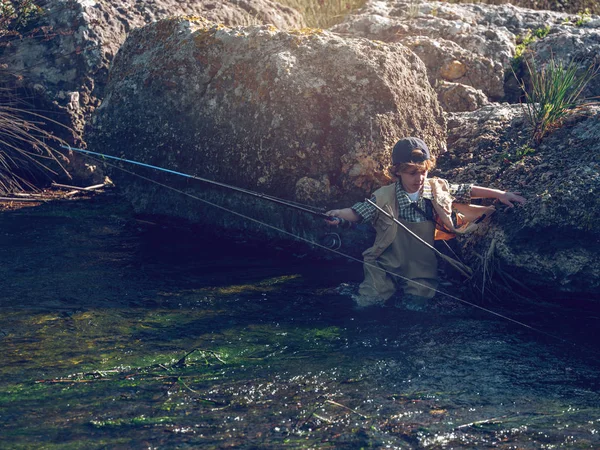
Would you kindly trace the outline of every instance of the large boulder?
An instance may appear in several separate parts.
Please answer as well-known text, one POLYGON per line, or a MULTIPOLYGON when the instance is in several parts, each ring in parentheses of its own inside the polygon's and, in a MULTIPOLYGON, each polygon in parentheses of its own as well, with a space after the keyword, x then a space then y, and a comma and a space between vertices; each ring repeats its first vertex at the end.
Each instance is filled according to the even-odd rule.
MULTIPOLYGON (((438 155, 444 149, 445 127, 443 112, 427 79, 423 62, 402 44, 386 44, 365 39, 345 39, 326 31, 288 32, 265 26, 229 28, 200 19, 180 18, 161 21, 132 32, 115 59, 105 99, 93 118, 86 139, 91 149, 203 177, 285 199, 325 207, 347 206, 368 196, 375 188, 390 181, 384 172, 389 163, 389 150, 398 138, 409 135, 420 135, 438 155)), ((138 178, 114 173, 115 178, 140 213, 164 214, 233 229, 249 228, 252 223, 221 211, 204 207, 199 202, 138 178)), ((269 203, 221 189, 205 198, 289 231, 302 233, 307 224, 294 222, 295 211, 278 208, 275 214, 269 203)), ((210 185, 153 172, 153 179, 198 196, 208 195, 210 185)))
POLYGON ((542 295, 559 297, 574 293, 585 293, 589 296, 600 296, 600 215, 600 107, 591 107, 583 114, 570 117, 563 126, 544 138, 537 149, 529 147, 529 134, 522 108, 516 105, 488 105, 475 112, 448 114, 448 152, 440 158, 439 167, 446 178, 459 182, 473 182, 477 184, 522 192, 527 199, 527 204, 511 209, 501 208, 482 232, 460 239, 465 254, 474 267, 481 266, 481 262, 476 255, 486 256, 493 244, 492 254, 503 271, 510 277, 520 280, 542 295))

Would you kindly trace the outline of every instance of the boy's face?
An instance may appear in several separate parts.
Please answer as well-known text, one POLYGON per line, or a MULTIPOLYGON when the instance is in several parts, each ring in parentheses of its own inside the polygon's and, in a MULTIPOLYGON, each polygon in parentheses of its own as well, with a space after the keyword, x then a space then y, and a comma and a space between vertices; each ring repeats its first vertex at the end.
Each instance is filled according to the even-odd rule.
POLYGON ((421 190, 423 186, 428 173, 427 170, 417 167, 409 167, 404 170, 399 172, 400 179, 403 187, 409 193, 413 193, 421 190))

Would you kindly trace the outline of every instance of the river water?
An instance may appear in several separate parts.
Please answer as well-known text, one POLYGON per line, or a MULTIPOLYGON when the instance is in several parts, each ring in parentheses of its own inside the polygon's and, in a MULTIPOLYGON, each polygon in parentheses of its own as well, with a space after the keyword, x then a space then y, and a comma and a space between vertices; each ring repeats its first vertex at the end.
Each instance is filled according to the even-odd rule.
POLYGON ((442 296, 433 313, 417 313, 391 307, 356 312, 350 300, 332 289, 343 281, 359 281, 361 268, 354 263, 310 262, 259 246, 246 246, 184 229, 167 228, 135 220, 119 197, 107 195, 85 200, 57 202, 0 214, 0 348, 0 449, 111 449, 332 448, 517 449, 600 448, 600 359, 597 336, 600 313, 581 303, 576 307, 536 305, 505 299, 484 306, 528 325, 533 329, 442 296))

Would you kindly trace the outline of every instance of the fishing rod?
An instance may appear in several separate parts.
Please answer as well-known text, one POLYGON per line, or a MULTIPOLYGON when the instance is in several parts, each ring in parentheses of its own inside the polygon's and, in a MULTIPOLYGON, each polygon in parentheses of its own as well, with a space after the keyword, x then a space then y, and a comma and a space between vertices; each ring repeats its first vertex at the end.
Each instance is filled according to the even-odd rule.
POLYGON ((184 173, 137 161, 82 149, 63 145, 60 147, 73 151, 119 161, 169 173, 207 183, 259 198, 265 200, 301 211, 329 221, 337 221, 339 227, 346 229, 351 227, 352 223, 342 218, 329 216, 323 212, 312 210, 305 206, 268 195, 205 178, 184 173))
MULTIPOLYGON (((313 210, 301 205, 262 193, 197 176, 137 161, 82 149, 63 145, 62 147, 69 150, 99 157, 118 161, 140 166, 196 180, 228 189, 265 200, 288 207, 310 214, 325 220, 331 223, 337 223, 337 226, 342 229, 348 229, 352 227, 354 223, 342 218, 328 215, 323 212, 313 210)), ((406 228, 406 226, 399 221, 370 200, 365 200, 371 204, 381 212, 390 218, 414 237, 429 247, 440 257, 448 262, 467 278, 471 278, 472 274, 472 269, 448 256, 443 254, 406 228)), ((341 247, 341 237, 336 233, 329 233, 325 237, 329 247, 337 249, 341 247)))
MULTIPOLYGON (((460 298, 454 295, 407 278, 397 273, 388 271, 370 263, 339 251, 339 247, 333 248, 313 241, 303 237, 245 215, 209 201, 189 193, 146 177, 118 166, 107 163, 109 165, 152 183, 170 190, 176 192, 235 215, 263 226, 282 233, 313 246, 325 249, 350 260, 382 270, 392 276, 425 288, 432 289, 436 292, 444 296, 475 308, 538 333, 565 343, 569 343, 569 341, 512 318, 508 316, 460 298)), ((109 157, 109 155, 103 155, 89 151, 82 151, 83 153, 94 154, 109 157)), ((135 164, 152 167, 150 165, 131 161, 135 164)), ((156 167, 158 169, 174 173, 178 172, 156 167)), ((112 157, 110 159, 123 160, 122 158, 112 157)), ((89 157, 100 162, 102 162, 93 156, 89 157)), ((324 214, 328 220, 332 219, 324 214)), ((76 150, 69 147, 64 147, 76 150)))

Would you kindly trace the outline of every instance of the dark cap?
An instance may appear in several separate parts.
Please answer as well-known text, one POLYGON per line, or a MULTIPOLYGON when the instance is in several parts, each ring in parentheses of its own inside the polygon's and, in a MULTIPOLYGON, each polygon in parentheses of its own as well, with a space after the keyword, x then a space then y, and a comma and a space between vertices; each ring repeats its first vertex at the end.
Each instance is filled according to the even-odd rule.
POLYGON ((424 141, 418 138, 412 137, 408 137, 399 140, 394 146, 392 152, 392 164, 409 163, 419 163, 430 159, 430 152, 424 141), (423 157, 414 158, 412 154, 414 149, 423 151, 423 157))

